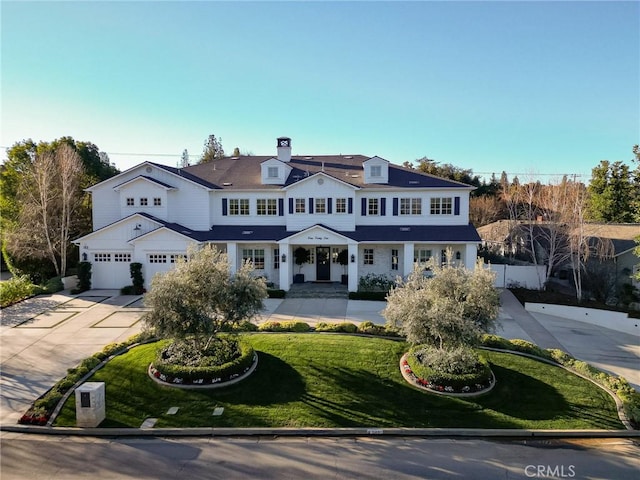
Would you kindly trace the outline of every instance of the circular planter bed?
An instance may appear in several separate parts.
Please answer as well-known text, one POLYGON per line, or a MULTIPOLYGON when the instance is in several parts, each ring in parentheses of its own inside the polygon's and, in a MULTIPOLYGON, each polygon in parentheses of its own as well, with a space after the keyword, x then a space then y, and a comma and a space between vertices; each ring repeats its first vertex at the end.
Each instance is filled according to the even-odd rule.
POLYGON ((250 365, 246 366, 241 370, 234 373, 231 371, 214 376, 203 375, 199 378, 194 378, 191 376, 174 376, 163 373, 155 367, 153 363, 149 365, 148 374, 156 383, 163 385, 172 387, 196 389, 200 388, 204 389, 219 388, 229 386, 239 382, 248 377, 256 369, 258 362, 258 356, 254 351, 252 360, 250 365))
POLYGON ((490 375, 478 377, 472 382, 461 386, 444 384, 416 375, 413 371, 407 359, 409 353, 405 353, 401 358, 400 363, 400 369, 403 376, 408 383, 421 389, 432 393, 457 397, 468 397, 481 395, 490 392, 495 385, 495 377, 492 371, 489 370, 490 375))

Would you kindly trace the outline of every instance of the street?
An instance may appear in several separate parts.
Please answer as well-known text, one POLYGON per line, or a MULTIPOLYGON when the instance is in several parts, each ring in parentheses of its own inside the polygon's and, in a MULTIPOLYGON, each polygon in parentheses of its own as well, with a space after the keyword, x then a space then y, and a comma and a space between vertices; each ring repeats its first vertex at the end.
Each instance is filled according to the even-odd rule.
POLYGON ((637 479, 640 468, 640 447, 629 439, 572 440, 504 440, 397 438, 246 438, 123 438, 51 437, 3 432, 0 437, 2 454, 1 473, 2 480, 75 479, 225 479, 395 479, 512 479, 545 478, 606 479, 616 480, 637 479))

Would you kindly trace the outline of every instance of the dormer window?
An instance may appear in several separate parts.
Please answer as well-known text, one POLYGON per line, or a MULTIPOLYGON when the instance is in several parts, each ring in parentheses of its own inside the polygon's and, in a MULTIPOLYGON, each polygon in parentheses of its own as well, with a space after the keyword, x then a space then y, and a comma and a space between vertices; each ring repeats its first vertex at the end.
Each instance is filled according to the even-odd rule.
POLYGON ((148 199, 145 197, 143 197, 139 199, 140 206, 147 206, 148 204, 148 199))
POLYGON ((278 167, 268 167, 268 178, 279 178, 278 167))
POLYGON ((372 167, 371 165, 370 173, 371 177, 381 177, 382 175, 381 170, 381 166, 377 165, 373 165, 372 167))
POLYGON ((134 206, 134 199, 133 197, 129 197, 127 198, 126 199, 126 205, 129 206, 134 206))

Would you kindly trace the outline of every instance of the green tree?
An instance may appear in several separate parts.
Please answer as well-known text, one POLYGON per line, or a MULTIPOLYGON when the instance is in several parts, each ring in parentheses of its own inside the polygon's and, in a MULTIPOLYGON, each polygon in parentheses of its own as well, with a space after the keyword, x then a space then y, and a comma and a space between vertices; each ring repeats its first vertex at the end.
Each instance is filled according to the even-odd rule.
POLYGON ((415 264, 413 271, 407 279, 392 289, 387 298, 387 306, 382 312, 389 326, 400 330, 411 344, 427 344, 442 349, 448 349, 476 344, 482 332, 488 332, 494 329, 499 307, 499 295, 497 289, 493 286, 494 274, 479 263, 473 271, 454 265, 449 251, 447 255, 449 259, 443 267, 432 261, 430 265, 433 271, 432 278, 425 276, 424 265, 415 264))
POLYGON ((221 141, 221 137, 219 140, 214 134, 210 134, 205 142, 204 147, 203 153, 199 161, 199 164, 206 163, 216 159, 224 157, 224 150, 221 141))
POLYGON ((588 205, 588 211, 589 219, 596 222, 619 223, 631 223, 636 217, 633 207, 635 193, 629 166, 620 161, 614 162, 603 160, 600 164, 592 169, 592 177, 588 189, 589 198, 588 205))
POLYGON ((478 187, 482 185, 479 176, 473 174, 472 169, 465 169, 449 164, 441 164, 438 162, 425 156, 417 160, 417 169, 422 172, 444 178, 471 185, 478 187))
POLYGON ((151 310, 142 317, 146 326, 160 337, 173 339, 191 346, 197 351, 203 352, 207 350, 219 332, 226 330, 233 324, 246 319, 251 319, 263 309, 263 299, 267 297, 266 285, 263 279, 254 277, 252 264, 246 261, 235 274, 230 274, 230 267, 226 254, 222 253, 214 247, 206 246, 200 249, 192 246, 187 253, 188 260, 179 260, 174 269, 162 274, 158 274, 152 279, 150 291, 145 295, 145 304, 151 310))

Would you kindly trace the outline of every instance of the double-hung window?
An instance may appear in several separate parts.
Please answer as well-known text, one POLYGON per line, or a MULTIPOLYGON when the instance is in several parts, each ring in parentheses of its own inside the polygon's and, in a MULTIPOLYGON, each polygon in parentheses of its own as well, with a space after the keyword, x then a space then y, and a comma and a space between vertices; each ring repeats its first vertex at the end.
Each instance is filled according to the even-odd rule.
POLYGON ((254 269, 259 270, 263 270, 265 267, 265 253, 264 249, 242 249, 242 257, 243 261, 252 261, 254 269))
POLYGON ((268 215, 273 216, 277 215, 277 203, 276 199, 257 199, 257 215, 268 215))
POLYGON ((336 198, 335 201, 335 213, 346 213, 347 211, 347 202, 346 198, 336 198))
POLYGON ((306 211, 306 202, 304 198, 296 198, 295 201, 295 213, 305 213, 306 211))
POLYGON ((325 214, 326 212, 326 198, 315 198, 314 205, 314 212, 317 214, 325 214))
POLYGON ((364 250, 363 261, 364 265, 373 265, 374 263, 374 250, 365 248, 364 250))
POLYGON ((249 199, 229 199, 229 215, 244 215, 249 216, 249 199))
POLYGON ((453 210, 453 202, 452 197, 436 197, 430 199, 430 213, 433 215, 451 215, 453 210))
POLYGON ((369 198, 368 201, 368 207, 367 214, 370 215, 379 215, 379 199, 377 198, 369 198))
POLYGON ((426 263, 431 259, 432 255, 432 250, 430 249, 415 249, 414 252, 414 262, 417 262, 421 264, 425 264, 426 263))
POLYGON ((420 215, 422 212, 422 203, 420 198, 400 198, 400 215, 420 215))

